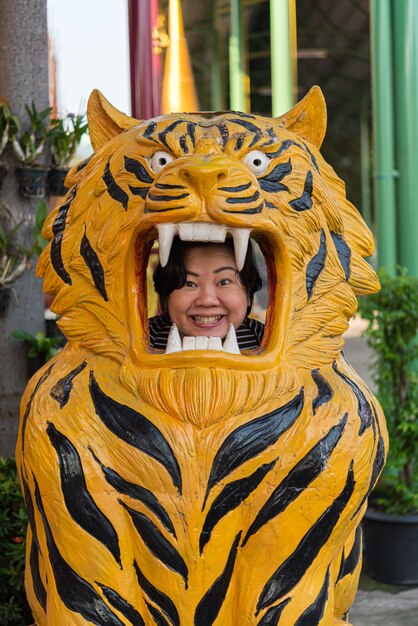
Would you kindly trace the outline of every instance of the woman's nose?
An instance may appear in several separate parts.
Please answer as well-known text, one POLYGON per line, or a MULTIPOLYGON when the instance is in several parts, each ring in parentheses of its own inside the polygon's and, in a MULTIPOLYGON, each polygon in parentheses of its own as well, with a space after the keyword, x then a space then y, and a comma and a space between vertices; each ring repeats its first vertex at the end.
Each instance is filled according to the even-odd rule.
POLYGON ((200 288, 196 298, 195 302, 197 306, 214 306, 219 304, 219 299, 216 293, 216 289, 209 285, 205 285, 200 288))

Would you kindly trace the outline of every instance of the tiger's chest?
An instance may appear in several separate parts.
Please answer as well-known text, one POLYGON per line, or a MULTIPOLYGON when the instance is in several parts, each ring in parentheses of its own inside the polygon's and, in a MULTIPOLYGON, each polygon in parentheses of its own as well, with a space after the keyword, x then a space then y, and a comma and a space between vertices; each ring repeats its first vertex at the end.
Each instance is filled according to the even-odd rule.
POLYGON ((289 603, 297 592, 299 611, 306 599, 322 598, 324 606, 338 574, 334 561, 349 533, 354 530, 369 487, 378 444, 372 404, 361 389, 338 366, 309 374, 300 388, 261 409, 201 429, 152 409, 115 386, 110 377, 96 375, 94 368, 83 362, 58 379, 52 370, 26 424, 28 429, 39 429, 38 444, 27 446, 23 455, 27 468, 35 467, 40 490, 47 494, 44 504, 44 522, 49 554, 52 544, 65 563, 64 567, 51 566, 58 587, 65 588, 65 578, 74 572, 85 581, 97 581, 144 614, 149 598, 177 597, 175 610, 185 624, 206 624, 205 617, 213 611, 219 625, 231 626, 244 616, 247 624, 256 624, 258 618, 281 602, 289 603))

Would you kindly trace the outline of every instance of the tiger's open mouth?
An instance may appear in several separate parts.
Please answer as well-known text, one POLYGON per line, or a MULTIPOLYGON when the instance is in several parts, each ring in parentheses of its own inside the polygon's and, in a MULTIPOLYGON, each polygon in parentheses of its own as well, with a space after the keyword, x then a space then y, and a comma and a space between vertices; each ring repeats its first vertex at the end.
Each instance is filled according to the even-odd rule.
POLYGON ((167 359, 180 357, 185 362, 191 360, 196 366, 196 359, 216 358, 222 360, 256 358, 262 356, 266 357, 281 350, 287 305, 287 284, 285 267, 286 261, 282 243, 278 237, 276 229, 259 227, 252 228, 204 221, 185 221, 153 224, 153 228, 138 235, 136 247, 137 259, 137 271, 142 282, 139 291, 138 306, 143 325, 143 332, 146 343, 144 347, 148 355, 158 359, 161 366, 161 358, 167 359), (227 334, 223 340, 219 337, 181 337, 175 325, 171 328, 165 352, 151 347, 149 341, 148 317, 147 308, 143 303, 147 292, 146 281, 146 269, 153 244, 158 241, 160 262, 163 267, 167 264, 173 241, 177 235, 182 241, 224 243, 227 237, 232 238, 236 264, 239 272, 243 268, 250 238, 257 242, 264 257, 268 275, 268 305, 264 335, 259 347, 240 351, 234 327, 231 325, 227 334))

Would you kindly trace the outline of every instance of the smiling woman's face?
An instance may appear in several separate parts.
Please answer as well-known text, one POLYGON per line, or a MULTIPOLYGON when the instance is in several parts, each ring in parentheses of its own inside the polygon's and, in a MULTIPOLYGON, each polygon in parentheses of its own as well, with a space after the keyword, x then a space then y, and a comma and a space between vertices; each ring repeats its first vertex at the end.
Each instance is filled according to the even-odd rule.
POLYGON ((209 246, 201 247, 197 246, 186 250, 184 257, 184 264, 187 272, 186 283, 182 287, 171 292, 168 298, 168 311, 171 321, 176 324, 181 336, 215 336, 224 339, 232 323, 236 330, 243 321, 246 315, 249 299, 243 286, 240 281, 233 252, 222 244, 209 246))

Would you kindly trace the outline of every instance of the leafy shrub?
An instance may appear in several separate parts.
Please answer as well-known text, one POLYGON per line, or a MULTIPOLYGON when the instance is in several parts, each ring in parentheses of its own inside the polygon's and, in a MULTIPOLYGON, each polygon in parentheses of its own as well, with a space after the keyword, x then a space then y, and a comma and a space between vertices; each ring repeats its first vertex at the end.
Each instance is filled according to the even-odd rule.
POLYGON ((26 599, 24 587, 25 552, 27 519, 20 487, 18 483, 15 462, 13 458, 0 458, 0 622, 1 626, 25 626, 34 623, 26 599))
POLYGON ((360 314, 370 322, 366 335, 375 355, 374 368, 374 377, 378 391, 377 395, 386 416, 390 441, 388 460, 378 485, 376 502, 386 513, 405 514, 418 512, 418 315, 418 279, 408 274, 406 268, 398 268, 397 275, 391 278, 384 272, 380 272, 381 291, 360 301, 360 314))

